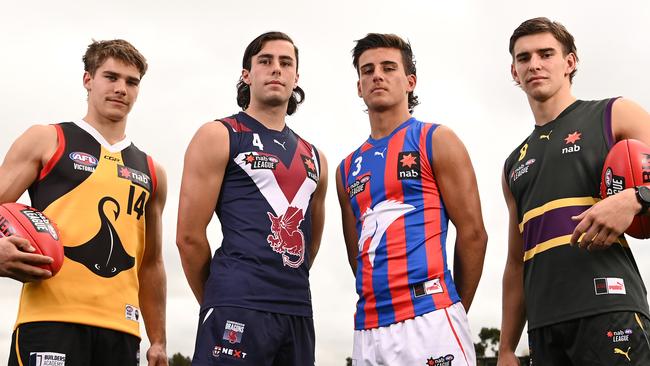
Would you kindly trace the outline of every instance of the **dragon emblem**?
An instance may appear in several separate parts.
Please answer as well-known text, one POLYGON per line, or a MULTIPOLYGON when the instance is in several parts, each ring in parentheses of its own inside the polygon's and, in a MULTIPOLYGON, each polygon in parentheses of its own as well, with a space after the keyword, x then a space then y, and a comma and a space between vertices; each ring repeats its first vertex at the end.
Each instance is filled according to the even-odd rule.
POLYGON ((296 207, 288 207, 286 211, 283 215, 277 216, 269 212, 267 212, 269 218, 271 222, 271 235, 267 235, 267 241, 275 252, 282 254, 283 264, 293 268, 297 268, 303 263, 305 251, 305 242, 303 233, 299 228, 300 223, 305 219, 302 210, 296 207), (293 261, 291 256, 299 257, 293 261))

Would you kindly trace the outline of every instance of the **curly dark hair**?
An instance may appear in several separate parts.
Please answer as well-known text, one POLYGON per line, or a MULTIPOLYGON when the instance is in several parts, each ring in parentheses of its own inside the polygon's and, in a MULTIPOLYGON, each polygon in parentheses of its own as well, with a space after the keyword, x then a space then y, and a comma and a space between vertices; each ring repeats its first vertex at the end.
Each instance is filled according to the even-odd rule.
MULTIPOLYGON (((259 53, 262 49, 266 42, 274 40, 282 40, 287 41, 293 45, 295 51, 296 63, 296 72, 298 69, 298 49, 291 38, 284 33, 276 31, 272 31, 263 34, 254 39, 246 48, 244 54, 242 64, 243 69, 251 70, 252 62, 252 57, 259 53)), ((236 86, 237 90, 237 103, 244 111, 250 104, 250 86, 244 82, 241 76, 236 86)), ((304 101, 305 97, 304 91, 297 85, 293 91, 289 101, 286 114, 291 116, 297 109, 298 105, 304 101)))

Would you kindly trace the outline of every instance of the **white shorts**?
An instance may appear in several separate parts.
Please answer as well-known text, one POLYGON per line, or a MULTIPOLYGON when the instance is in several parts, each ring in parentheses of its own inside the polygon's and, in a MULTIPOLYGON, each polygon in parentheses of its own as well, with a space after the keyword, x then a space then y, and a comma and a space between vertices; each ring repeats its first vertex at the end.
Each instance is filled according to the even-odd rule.
POLYGON ((354 335, 352 366, 373 366, 378 365, 401 366, 425 365, 446 366, 476 366, 476 357, 465 310, 462 304, 459 302, 447 308, 438 310, 397 323, 388 326, 366 330, 355 330, 354 335))

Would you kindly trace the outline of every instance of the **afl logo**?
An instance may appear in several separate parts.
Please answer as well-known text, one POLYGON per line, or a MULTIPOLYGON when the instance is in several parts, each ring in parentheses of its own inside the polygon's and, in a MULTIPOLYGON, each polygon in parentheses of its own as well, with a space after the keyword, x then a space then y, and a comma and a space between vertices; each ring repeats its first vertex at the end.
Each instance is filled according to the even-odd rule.
POLYGON ((92 167, 96 167, 98 162, 98 159, 91 155, 83 152, 73 152, 69 154, 69 158, 76 163, 86 166, 92 167))
POLYGON ((604 182, 606 187, 609 188, 612 186, 613 178, 613 173, 611 168, 609 166, 606 170, 604 177, 604 182))

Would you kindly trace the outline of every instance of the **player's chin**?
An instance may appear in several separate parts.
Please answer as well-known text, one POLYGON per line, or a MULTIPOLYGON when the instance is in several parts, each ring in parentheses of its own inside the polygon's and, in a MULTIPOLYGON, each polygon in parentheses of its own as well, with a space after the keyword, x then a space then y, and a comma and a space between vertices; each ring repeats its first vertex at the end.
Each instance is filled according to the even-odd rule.
POLYGON ((267 95, 264 99, 264 103, 269 106, 273 107, 280 106, 287 103, 290 98, 291 95, 285 95, 281 94, 277 93, 279 94, 273 94, 267 95))

